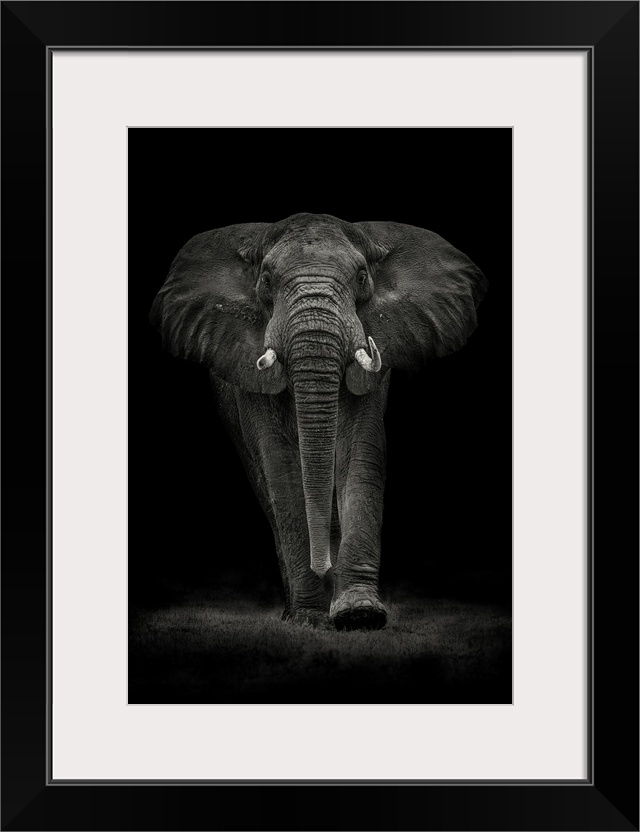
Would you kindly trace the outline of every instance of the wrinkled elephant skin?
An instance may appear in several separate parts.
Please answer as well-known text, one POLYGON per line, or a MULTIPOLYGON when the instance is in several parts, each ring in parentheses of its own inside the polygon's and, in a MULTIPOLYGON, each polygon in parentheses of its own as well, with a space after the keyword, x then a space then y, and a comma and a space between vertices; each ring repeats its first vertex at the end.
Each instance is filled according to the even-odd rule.
POLYGON ((285 591, 285 621, 346 630, 383 628, 387 614, 378 593, 386 448, 383 422, 391 369, 417 370, 430 358, 444 356, 462 347, 476 326, 476 309, 486 290, 486 278, 468 258, 432 231, 390 222, 349 223, 327 215, 298 214, 276 223, 236 225, 199 234, 180 249, 149 315, 172 355, 201 363, 209 369, 221 417, 240 454, 248 476, 272 528, 285 591))

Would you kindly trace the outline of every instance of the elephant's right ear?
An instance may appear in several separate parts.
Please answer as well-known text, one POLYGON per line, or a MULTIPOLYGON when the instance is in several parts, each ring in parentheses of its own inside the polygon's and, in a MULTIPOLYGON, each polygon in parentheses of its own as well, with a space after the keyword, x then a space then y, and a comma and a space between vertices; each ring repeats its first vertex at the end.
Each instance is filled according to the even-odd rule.
POLYGON ((195 236, 182 248, 174 260, 166 280, 156 297, 150 313, 150 321, 162 335, 164 347, 174 356, 198 362, 223 379, 252 392, 277 394, 285 388, 286 380, 282 366, 278 363, 267 370, 259 371, 255 363, 264 352, 264 337, 267 320, 255 292, 262 234, 269 224, 241 224, 213 230, 195 236))

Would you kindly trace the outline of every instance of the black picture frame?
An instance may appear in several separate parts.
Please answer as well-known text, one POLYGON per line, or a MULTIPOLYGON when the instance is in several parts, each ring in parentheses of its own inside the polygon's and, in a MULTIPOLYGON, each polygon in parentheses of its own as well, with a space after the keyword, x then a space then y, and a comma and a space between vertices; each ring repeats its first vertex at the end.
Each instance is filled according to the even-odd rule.
POLYGON ((242 2, 2 2, 3 348, 4 413, 2 705, 2 829, 47 829, 439 829, 638 830, 638 453, 638 2, 242 2), (51 351, 49 347, 49 204, 50 60, 53 48, 276 48, 408 48, 585 49, 590 61, 589 209, 591 226, 589 395, 590 583, 590 706, 589 771, 585 782, 458 782, 412 783, 348 782, 241 784, 114 782, 106 784, 50 781, 48 725, 50 698, 47 576, 51 351))

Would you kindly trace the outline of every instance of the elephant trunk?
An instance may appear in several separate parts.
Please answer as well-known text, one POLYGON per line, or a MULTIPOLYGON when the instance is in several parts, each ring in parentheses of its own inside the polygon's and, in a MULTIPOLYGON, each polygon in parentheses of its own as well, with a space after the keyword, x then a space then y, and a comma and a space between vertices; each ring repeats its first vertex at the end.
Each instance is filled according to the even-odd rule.
POLYGON ((311 553, 310 567, 320 578, 330 569, 330 531, 334 484, 335 454, 337 433, 339 388, 345 364, 346 346, 340 321, 330 322, 324 313, 322 328, 310 329, 309 324, 302 325, 298 337, 294 334, 288 346, 288 373, 292 384, 296 408, 302 475, 311 553))

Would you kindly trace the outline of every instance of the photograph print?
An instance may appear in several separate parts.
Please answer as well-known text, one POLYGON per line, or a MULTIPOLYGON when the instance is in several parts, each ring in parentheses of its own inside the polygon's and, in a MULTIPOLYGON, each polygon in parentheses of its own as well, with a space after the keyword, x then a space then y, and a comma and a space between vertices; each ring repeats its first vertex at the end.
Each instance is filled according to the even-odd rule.
POLYGON ((512 129, 470 128, 134 128, 128 129, 129 599, 128 702, 136 704, 506 704, 512 699, 512 129))

